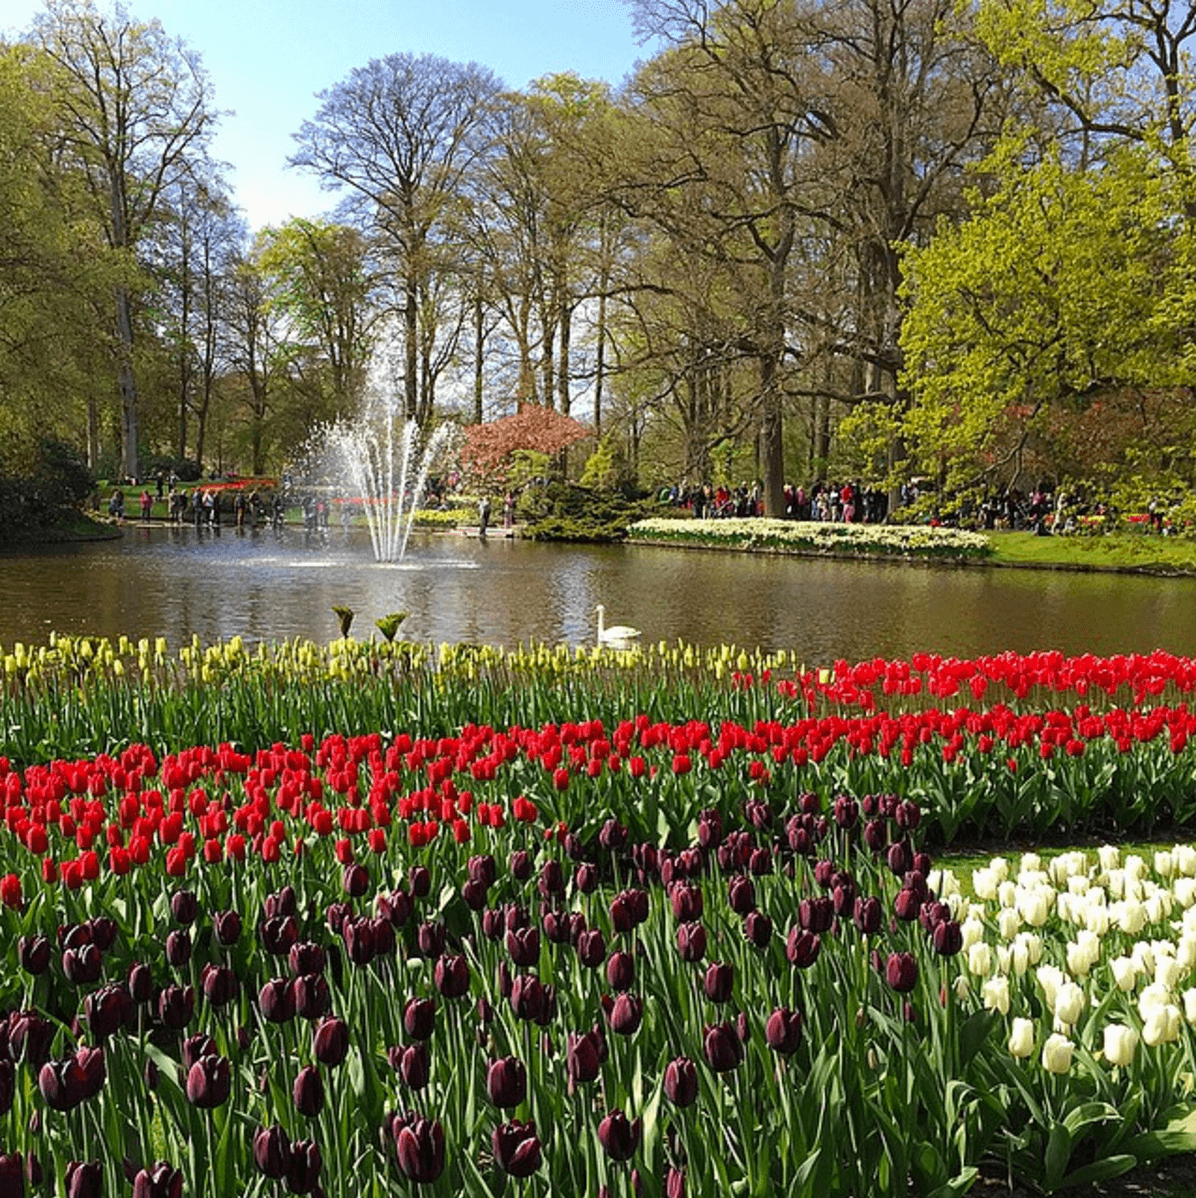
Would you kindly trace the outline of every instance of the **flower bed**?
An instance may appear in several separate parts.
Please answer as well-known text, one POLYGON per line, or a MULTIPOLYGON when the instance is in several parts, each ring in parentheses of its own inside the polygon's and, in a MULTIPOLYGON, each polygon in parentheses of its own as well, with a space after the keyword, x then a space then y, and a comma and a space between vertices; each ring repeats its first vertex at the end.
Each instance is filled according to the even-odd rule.
POLYGON ((1097 856, 993 863, 974 877, 971 898, 919 848, 920 808, 894 796, 835 797, 775 787, 757 760, 728 755, 721 788, 697 768, 702 725, 658 725, 644 716, 608 729, 595 722, 505 731, 468 725, 452 736, 336 736, 247 752, 222 744, 158 756, 145 748, 0 772, 7 812, 0 834, 3 1034, 0 1038, 1 1175, 11 1191, 55 1192, 61 1178, 76 1193, 163 1193, 266 1192, 274 1178, 291 1192, 378 1196, 412 1187, 435 1194, 667 1193, 905 1194, 965 1191, 981 1161, 994 1158, 1046 1190, 1118 1174, 1139 1160, 1196 1145, 1175 1122, 1186 1110, 1196 996, 1196 849, 1178 848, 1148 863, 1107 848, 1097 856))
POLYGON ((780 520, 764 518, 736 518, 689 520, 654 518, 635 522, 628 532, 633 541, 827 554, 872 555, 950 559, 984 558, 992 552, 988 538, 984 534, 926 525, 884 525, 780 520))

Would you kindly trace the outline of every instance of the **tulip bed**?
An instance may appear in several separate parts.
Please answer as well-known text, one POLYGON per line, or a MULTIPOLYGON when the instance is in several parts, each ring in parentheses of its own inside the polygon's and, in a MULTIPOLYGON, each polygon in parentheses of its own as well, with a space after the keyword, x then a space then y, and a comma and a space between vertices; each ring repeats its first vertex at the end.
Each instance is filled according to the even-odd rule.
POLYGON ((1186 701, 1196 670, 1186 659, 927 658, 806 670, 780 656, 660 648, 642 656, 377 645, 188 648, 173 662, 163 646, 56 643, 6 655, 1 711, 14 759, 0 761, 0 1012, 0 1194, 468 1194, 903 1194, 960 1195, 989 1166, 1048 1190, 1115 1176, 1145 1159, 1196 1148, 1191 1122, 1196 1026, 1196 849, 1180 846, 1145 859, 1117 851, 993 861, 966 880, 935 864, 933 844, 958 829, 1074 818, 1146 823, 1152 801, 1183 820, 1192 772, 1186 701), (171 739, 203 723, 233 739, 171 739), (1007 790, 1025 803, 1016 820, 999 806, 1007 790), (940 708, 965 690, 970 708, 940 708))

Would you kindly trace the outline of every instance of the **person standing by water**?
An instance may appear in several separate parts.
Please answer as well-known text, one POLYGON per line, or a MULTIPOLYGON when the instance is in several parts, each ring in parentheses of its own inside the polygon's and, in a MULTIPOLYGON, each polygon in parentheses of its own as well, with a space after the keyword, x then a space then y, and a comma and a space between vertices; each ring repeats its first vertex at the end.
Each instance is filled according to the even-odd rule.
POLYGON ((479 537, 485 538, 489 521, 491 508, 490 500, 488 496, 483 496, 479 503, 479 537))
POLYGON ((515 497, 513 492, 509 490, 505 493, 504 502, 504 528, 510 529, 514 526, 515 506, 515 497))
POLYGON ((142 490, 139 501, 141 512, 141 518, 143 522, 148 522, 151 517, 152 506, 153 500, 148 488, 142 490))

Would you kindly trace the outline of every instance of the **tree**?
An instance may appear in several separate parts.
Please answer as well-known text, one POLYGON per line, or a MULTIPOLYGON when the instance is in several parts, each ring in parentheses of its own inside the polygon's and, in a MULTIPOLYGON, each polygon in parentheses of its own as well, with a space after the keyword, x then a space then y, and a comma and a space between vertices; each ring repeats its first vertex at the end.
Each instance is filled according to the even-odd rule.
POLYGON ((349 190, 346 212, 374 236, 393 276, 404 327, 404 387, 407 418, 425 423, 431 415, 435 380, 429 373, 435 363, 440 286, 461 264, 454 232, 465 174, 486 147, 485 119, 501 85, 490 72, 474 64, 460 65, 432 55, 397 54, 374 60, 319 97, 323 103, 314 120, 304 122, 291 163, 317 173, 329 188, 349 190))
MULTIPOLYGON (((198 58, 181 43, 171 43, 158 22, 138 23, 120 6, 103 15, 91 0, 47 0, 46 10, 34 21, 34 42, 56 65, 60 76, 55 92, 58 131, 71 167, 79 173, 92 200, 93 212, 111 249, 133 261, 169 190, 203 158, 216 116, 209 107, 208 83, 198 58)), ((135 286, 123 280, 112 289, 123 470, 132 477, 138 473, 139 398, 136 373, 137 297, 135 286)))
POLYGON ((521 452, 555 456, 571 445, 589 435, 589 430, 582 424, 549 408, 536 405, 525 405, 520 411, 492 422, 467 426, 461 452, 462 462, 470 471, 488 481, 501 476, 513 455, 521 452))

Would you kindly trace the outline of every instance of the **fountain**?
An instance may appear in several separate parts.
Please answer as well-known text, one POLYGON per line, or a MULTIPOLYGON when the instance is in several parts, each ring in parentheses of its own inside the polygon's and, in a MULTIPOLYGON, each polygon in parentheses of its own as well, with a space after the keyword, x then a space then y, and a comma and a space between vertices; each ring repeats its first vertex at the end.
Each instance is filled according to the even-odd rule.
POLYGON ((383 353, 375 355, 361 415, 336 422, 321 435, 320 459, 333 476, 341 478, 360 498, 376 562, 399 562, 404 557, 416 510, 432 465, 447 443, 452 425, 440 425, 421 445, 418 425, 403 416, 394 377, 394 357, 383 353))

